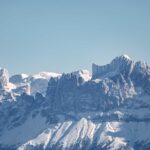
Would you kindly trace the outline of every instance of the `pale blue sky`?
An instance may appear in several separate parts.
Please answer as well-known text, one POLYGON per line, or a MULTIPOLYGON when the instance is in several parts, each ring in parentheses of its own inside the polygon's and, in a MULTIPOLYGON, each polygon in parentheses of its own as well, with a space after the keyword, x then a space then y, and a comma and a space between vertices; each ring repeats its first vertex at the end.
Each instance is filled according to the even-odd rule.
POLYGON ((8 69, 11 74, 24 72, 29 74, 41 71, 68 72, 80 69, 91 69, 92 62, 99 64, 105 64, 111 61, 116 56, 126 53, 135 60, 144 60, 150 65, 150 0, 23 0, 0 0, 0 66, 8 69))

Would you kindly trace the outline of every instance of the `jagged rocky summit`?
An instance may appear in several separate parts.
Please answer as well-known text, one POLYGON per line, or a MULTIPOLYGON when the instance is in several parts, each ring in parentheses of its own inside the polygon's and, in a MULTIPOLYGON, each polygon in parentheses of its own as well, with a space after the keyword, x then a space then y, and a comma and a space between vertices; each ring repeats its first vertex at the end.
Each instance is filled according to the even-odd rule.
POLYGON ((86 70, 77 71, 66 74, 59 74, 47 72, 42 72, 35 75, 18 74, 9 78, 8 71, 5 69, 0 69, 0 150, 10 149, 27 150, 87 150, 150 150, 150 68, 146 63, 141 61, 135 62, 129 57, 126 55, 122 55, 112 60, 108 65, 100 66, 92 63, 92 75, 86 70))

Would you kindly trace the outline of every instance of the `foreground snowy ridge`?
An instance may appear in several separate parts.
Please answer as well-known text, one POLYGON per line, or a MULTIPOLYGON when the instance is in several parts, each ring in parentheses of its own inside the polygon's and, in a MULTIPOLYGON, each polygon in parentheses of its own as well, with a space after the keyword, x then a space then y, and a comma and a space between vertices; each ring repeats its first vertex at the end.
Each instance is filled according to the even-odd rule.
POLYGON ((60 74, 45 72, 30 76, 25 74, 15 75, 10 78, 7 69, 0 69, 0 150, 44 150, 121 150, 150 150, 150 68, 146 63, 141 61, 135 62, 127 55, 122 55, 112 60, 109 64, 102 66, 94 64, 92 66, 92 77, 87 70, 76 71, 68 74, 60 74))

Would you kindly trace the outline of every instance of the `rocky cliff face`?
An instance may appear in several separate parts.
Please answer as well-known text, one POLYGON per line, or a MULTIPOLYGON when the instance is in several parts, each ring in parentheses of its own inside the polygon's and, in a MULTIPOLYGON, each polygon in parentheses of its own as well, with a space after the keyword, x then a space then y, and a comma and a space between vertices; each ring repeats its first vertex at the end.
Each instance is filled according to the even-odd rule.
POLYGON ((124 104, 129 99, 139 94, 139 89, 143 90, 143 93, 149 94, 149 87, 150 70, 148 66, 144 63, 140 62, 133 62, 129 57, 125 56, 121 56, 114 59, 110 64, 103 66, 93 65, 93 70, 92 79, 85 82, 82 76, 78 78, 76 74, 73 73, 69 74, 65 74, 60 78, 52 79, 49 81, 49 85, 47 91, 46 99, 51 101, 50 103, 52 108, 64 111, 92 111, 99 111, 97 110, 106 111, 115 108, 117 108, 124 104))
POLYGON ((5 89, 8 85, 9 81, 9 75, 7 70, 5 69, 0 69, 0 87, 1 89, 5 89))
MULTIPOLYGON (((141 149, 148 150, 150 149, 150 125, 149 127, 150 119, 150 68, 145 62, 134 62, 126 55, 122 55, 111 61, 111 63, 104 66, 100 66, 93 64, 92 71, 92 77, 87 70, 73 72, 52 78, 50 78, 45 95, 41 94, 39 90, 35 91, 33 96, 25 93, 10 98, 5 97, 0 106, 0 148, 5 149, 34 150, 32 149, 70 150, 83 149, 92 150, 96 150, 100 149, 105 150, 137 150, 141 149)), ((40 88, 40 82, 37 81, 36 87, 38 88, 38 83, 40 88)), ((14 95, 13 90, 10 93, 14 95)))

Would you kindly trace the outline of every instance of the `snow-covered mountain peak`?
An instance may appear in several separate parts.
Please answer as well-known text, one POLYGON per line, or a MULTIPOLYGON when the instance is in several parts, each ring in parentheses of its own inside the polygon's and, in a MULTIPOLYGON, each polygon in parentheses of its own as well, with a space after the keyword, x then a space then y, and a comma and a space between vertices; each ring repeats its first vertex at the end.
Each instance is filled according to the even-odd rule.
POLYGON ((19 84, 27 82, 29 75, 25 74, 16 74, 12 76, 11 76, 9 80, 11 83, 15 84, 19 84))
POLYGON ((19 75, 23 78, 22 79, 28 78, 29 75, 25 74, 26 73, 22 73, 19 75))
POLYGON ((8 70, 5 68, 0 68, 0 76, 4 74, 8 74, 8 70))
POLYGON ((113 59, 110 64, 115 65, 117 66, 115 67, 119 66, 123 66, 124 64, 124 66, 130 63, 133 63, 133 61, 128 55, 124 54, 124 55, 119 56, 113 59))
POLYGON ((131 58, 126 54, 121 54, 123 55, 119 56, 120 59, 124 59, 131 60, 131 58))
POLYGON ((38 73, 31 76, 31 77, 35 79, 41 79, 39 78, 44 79, 45 79, 49 80, 52 76, 54 78, 62 75, 57 73, 51 72, 40 72, 38 73))
MULTIPOLYGON (((6 150, 15 149, 22 150, 49 150, 47 149, 56 150, 105 150, 150 150, 150 70, 148 65, 143 62, 134 62, 125 55, 114 58, 108 65, 100 66, 93 64, 93 72, 92 79, 88 70, 81 70, 62 75, 49 72, 41 72, 35 75, 18 75, 11 77, 9 83, 13 82, 16 87, 10 91, 6 92, 3 90, 0 91, 0 100, 3 100, 0 106, 0 150, 6 150), (17 93, 21 93, 16 96, 12 95, 17 93), (14 97, 15 97, 15 101, 11 101, 14 97)), ((7 71, 2 71, 1 77, 6 77, 7 71)))
POLYGON ((121 75, 127 76, 131 73, 133 68, 135 64, 134 60, 133 62, 132 60, 129 56, 125 55, 120 55, 122 56, 119 56, 113 59, 109 64, 101 66, 94 64, 92 64, 92 77, 95 78, 107 78, 112 77, 118 74, 123 74, 121 75))
POLYGON ((71 74, 76 76, 78 78, 76 79, 82 78, 84 81, 85 82, 91 79, 91 76, 89 71, 87 70, 80 70, 78 71, 72 72, 71 74))
POLYGON ((0 84, 1 88, 2 88, 6 87, 8 85, 9 81, 9 74, 7 69, 3 68, 4 69, 0 69, 0 82, 1 86, 0 84))
POLYGON ((139 61, 135 63, 135 68, 140 72, 144 72, 148 71, 150 74, 150 68, 145 61, 139 61))
POLYGON ((49 79, 52 78, 60 77, 62 75, 57 73, 51 72, 39 72, 39 73, 32 75, 22 74, 18 74, 14 75, 9 79, 11 84, 12 83, 17 87, 13 89, 13 92, 18 94, 27 93, 33 95, 34 95, 38 92, 44 95, 45 95, 45 94, 47 87, 49 79))

